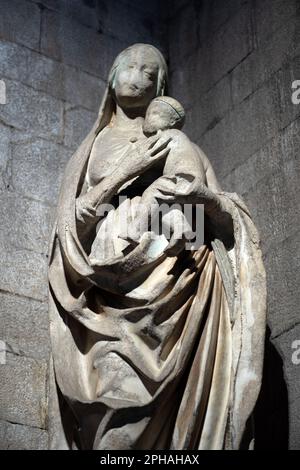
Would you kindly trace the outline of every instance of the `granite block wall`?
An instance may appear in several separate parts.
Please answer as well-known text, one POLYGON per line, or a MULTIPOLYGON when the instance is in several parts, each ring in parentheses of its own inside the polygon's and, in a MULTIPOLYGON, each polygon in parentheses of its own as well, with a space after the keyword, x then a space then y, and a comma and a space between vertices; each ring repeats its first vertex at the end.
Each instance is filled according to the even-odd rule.
POLYGON ((266 347, 265 380, 258 407, 257 417, 262 431, 258 430, 258 448, 300 448, 300 365, 292 362, 294 341, 300 340, 300 290, 300 243, 299 239, 300 213, 299 209, 300 193, 300 106, 292 103, 292 82, 300 78, 300 4, 295 0, 220 0, 186 1, 176 1, 169 22, 169 50, 171 77, 171 91, 185 106, 187 114, 186 132, 207 154, 215 169, 223 189, 243 195, 261 235, 263 255, 267 272, 268 290, 268 331, 266 347))

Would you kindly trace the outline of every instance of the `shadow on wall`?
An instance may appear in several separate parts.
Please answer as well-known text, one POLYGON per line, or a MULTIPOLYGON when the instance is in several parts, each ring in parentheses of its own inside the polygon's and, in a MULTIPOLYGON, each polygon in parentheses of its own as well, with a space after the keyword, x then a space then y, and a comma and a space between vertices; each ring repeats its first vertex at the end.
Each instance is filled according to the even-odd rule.
POLYGON ((270 340, 270 330, 267 326, 265 345, 265 353, 263 375, 262 386, 255 410, 254 417, 255 450, 288 450, 289 431, 288 408, 288 394, 283 369, 283 361, 277 350, 270 340))
POLYGON ((265 350, 263 374, 261 390, 256 405, 253 416, 248 420, 241 445, 241 450, 246 450, 252 448, 250 444, 253 437, 255 441, 254 450, 288 450, 289 441, 288 398, 287 386, 284 378, 283 365, 283 361, 277 350, 270 339, 270 330, 267 326, 265 345, 265 350))

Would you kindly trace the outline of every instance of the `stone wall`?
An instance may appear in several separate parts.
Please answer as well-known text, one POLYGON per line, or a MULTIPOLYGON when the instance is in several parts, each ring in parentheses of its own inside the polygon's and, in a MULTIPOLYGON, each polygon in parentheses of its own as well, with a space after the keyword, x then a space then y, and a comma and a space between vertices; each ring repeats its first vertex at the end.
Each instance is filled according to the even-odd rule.
POLYGON ((300 213, 299 205, 300 197, 300 105, 294 105, 291 100, 293 80, 300 79, 300 6, 298 0, 215 0, 191 1, 176 0, 169 24, 169 49, 172 92, 185 106, 187 113, 186 132, 207 154, 215 169, 224 190, 235 191, 243 196, 260 231, 268 282, 268 319, 270 339, 267 343, 264 386, 258 406, 258 412, 262 427, 258 440, 260 447, 271 448, 286 447, 287 427, 289 427, 289 448, 300 449, 300 366, 292 363, 292 342, 300 339, 300 317, 299 313, 300 297, 300 243, 299 239, 300 213), (282 356, 284 377, 280 371, 281 361, 273 345, 282 356), (288 411, 286 393, 283 377, 288 386, 288 411))
POLYGON ((66 162, 92 126, 102 97, 109 68, 118 52, 134 42, 149 42, 163 49, 163 35, 156 20, 157 2, 121 0, 1 0, 0 25, 0 78, 5 81, 7 92, 7 103, 0 105, 0 208, 1 220, 0 243, 0 339, 6 342, 6 364, 0 364, 0 449, 42 449, 48 446, 47 423, 47 390, 49 342, 47 300, 47 255, 49 235, 54 218, 58 192, 66 162))
POLYGON ((6 342, 6 364, 0 364, 0 448, 47 449, 47 389, 49 342, 47 302, 47 254, 49 233, 55 216, 56 201, 64 167, 70 156, 92 125, 102 96, 109 68, 118 51, 135 42, 152 42, 170 57, 171 93, 182 101, 187 111, 186 133, 206 151, 224 188, 239 193, 245 198, 260 232, 268 279, 268 320, 271 339, 267 341, 264 384, 257 410, 257 440, 259 448, 285 447, 289 420, 289 448, 300 448, 300 366, 292 363, 292 341, 300 339, 299 292, 299 196, 300 107, 291 103, 291 81, 300 78, 300 15, 297 0, 179 0, 160 2, 156 0, 0 0, 0 79, 4 79, 7 89, 7 104, 0 106, 0 207, 1 219, 0 242, 0 339, 6 342), (288 385, 288 405, 283 378, 288 385), (167 18, 161 6, 169 12, 167 18), (283 377, 281 360, 278 351, 283 359, 283 377))

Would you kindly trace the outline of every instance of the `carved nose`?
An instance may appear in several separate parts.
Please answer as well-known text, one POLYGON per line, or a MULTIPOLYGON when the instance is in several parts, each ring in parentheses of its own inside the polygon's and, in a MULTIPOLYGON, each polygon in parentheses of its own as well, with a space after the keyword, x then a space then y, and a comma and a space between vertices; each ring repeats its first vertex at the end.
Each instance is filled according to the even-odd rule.
POLYGON ((130 84, 129 87, 132 91, 135 91, 139 88, 138 85, 134 84, 130 84))

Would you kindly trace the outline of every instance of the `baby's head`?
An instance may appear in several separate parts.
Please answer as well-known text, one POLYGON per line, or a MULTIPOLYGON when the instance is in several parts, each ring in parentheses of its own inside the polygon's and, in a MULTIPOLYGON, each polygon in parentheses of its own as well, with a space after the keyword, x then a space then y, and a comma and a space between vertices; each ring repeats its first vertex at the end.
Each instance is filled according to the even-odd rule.
POLYGON ((143 130, 146 135, 150 135, 155 134, 158 130, 173 129, 173 128, 180 129, 182 128, 184 123, 185 117, 185 113, 184 109, 180 103, 173 98, 166 96, 159 96, 152 100, 147 109, 143 126, 143 130))

